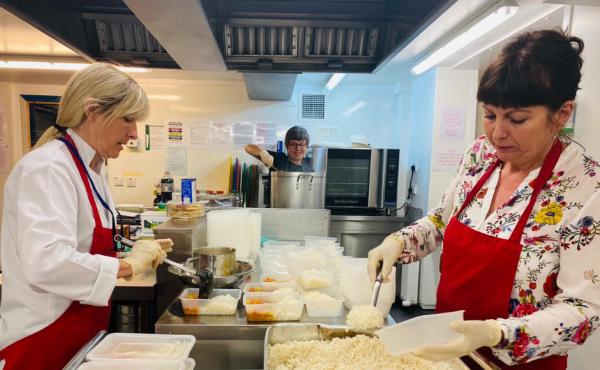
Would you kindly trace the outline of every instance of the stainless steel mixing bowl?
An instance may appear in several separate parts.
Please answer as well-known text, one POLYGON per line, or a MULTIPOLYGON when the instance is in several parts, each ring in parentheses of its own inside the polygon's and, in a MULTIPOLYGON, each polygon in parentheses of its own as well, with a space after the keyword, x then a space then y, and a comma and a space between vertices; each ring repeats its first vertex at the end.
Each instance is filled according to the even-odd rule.
MULTIPOLYGON (((241 261, 236 261, 235 274, 227 276, 214 276, 214 289, 225 288, 237 288, 244 283, 251 273, 255 272, 258 268, 257 264, 241 261)), ((196 276, 182 270, 175 266, 169 266, 168 271, 176 275, 187 285, 198 287, 199 283, 199 278, 196 276)), ((184 264, 193 268, 196 258, 189 258, 184 264)))

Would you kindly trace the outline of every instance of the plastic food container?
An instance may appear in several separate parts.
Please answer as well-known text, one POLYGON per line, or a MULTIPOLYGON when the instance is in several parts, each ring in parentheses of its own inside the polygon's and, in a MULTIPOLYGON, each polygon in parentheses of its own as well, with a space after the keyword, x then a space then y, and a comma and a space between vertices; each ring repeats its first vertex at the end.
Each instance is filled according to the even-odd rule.
POLYGON ((183 204, 180 202, 169 201, 166 206, 166 215, 173 218, 178 219, 183 219, 196 218, 204 216, 205 212, 204 205, 205 202, 197 202, 189 204, 183 204))
POLYGON ((236 312, 239 300, 243 292, 239 289, 214 289, 211 295, 211 299, 200 299, 186 298, 187 295, 198 294, 199 290, 198 288, 188 288, 181 293, 180 298, 185 315, 234 315, 236 312), (235 298, 219 300, 213 298, 220 296, 224 296, 228 294, 235 298))
MULTIPOLYGON (((109 360, 105 361, 95 361, 84 363, 77 368, 77 370, 188 370, 187 364, 182 361, 145 361, 123 360, 109 360)), ((193 365, 195 368, 195 361, 193 365)))
POLYGON ((335 274, 332 272, 320 270, 306 270, 301 272, 300 271, 300 275, 296 280, 300 286, 304 289, 308 289, 323 288, 331 286, 333 283, 335 274))
POLYGON ((277 297, 290 296, 297 298, 300 292, 300 290, 295 282, 291 282, 287 283, 248 283, 244 290, 244 301, 249 300, 257 298, 263 300, 260 298, 267 296, 273 296, 277 297), (275 293, 275 291, 284 288, 290 288, 294 289, 294 292, 283 292, 275 293), (252 292, 249 290, 254 288, 260 288, 264 292, 252 292))
POLYGON ((295 303, 277 303, 286 297, 281 296, 277 297, 270 296, 266 296, 261 299, 264 303, 262 304, 248 304, 244 300, 244 304, 248 321, 300 321, 304 307, 304 302, 302 301, 295 303))
POLYGON ((115 360, 175 360, 184 361, 188 356, 196 341, 195 337, 191 335, 138 334, 113 333, 108 335, 94 348, 87 354, 86 359, 90 361, 115 360))
POLYGON ((458 333, 451 329, 450 324, 454 320, 462 321, 464 311, 457 311, 442 314, 424 315, 374 332, 381 340, 390 354, 396 356, 403 354, 424 346, 441 344, 462 338, 462 334, 458 333))
POLYGON ((305 245, 308 246, 335 246, 337 239, 338 238, 332 237, 324 237, 312 236, 309 236, 305 237, 305 245))
MULTIPOLYGON (((341 266, 340 281, 342 292, 347 299, 357 304, 370 304, 373 292, 371 288, 370 281, 367 271, 368 258, 343 258, 341 261, 341 266)), ((378 302, 386 302, 395 300, 396 288, 396 268, 394 267, 389 277, 390 282, 381 284, 378 302)))
POLYGON ((303 297, 307 291, 304 291, 302 295, 304 301, 306 305, 308 315, 314 317, 332 317, 339 316, 344 302, 344 298, 342 294, 339 286, 332 286, 328 288, 316 289, 313 290, 330 295, 335 300, 308 300, 303 297))
POLYGON ((187 358, 185 362, 185 370, 192 370, 195 368, 196 364, 195 360, 192 358, 187 358))
POLYGON ((263 283, 275 284, 286 283, 292 281, 292 277, 288 274, 270 273, 262 273, 260 277, 260 281, 263 283), (267 281, 267 278, 276 280, 275 282, 271 282, 267 281))
POLYGON ((283 250, 287 247, 292 246, 298 247, 300 244, 299 242, 285 241, 265 241, 267 242, 263 243, 263 247, 264 249, 283 250))
MULTIPOLYGON (((388 316, 392 306, 396 299, 385 299, 380 296, 377 302, 376 307, 382 314, 385 319, 388 316)), ((354 305, 371 305, 371 299, 366 300, 359 302, 354 302, 350 299, 344 294, 344 304, 350 311, 354 305)))

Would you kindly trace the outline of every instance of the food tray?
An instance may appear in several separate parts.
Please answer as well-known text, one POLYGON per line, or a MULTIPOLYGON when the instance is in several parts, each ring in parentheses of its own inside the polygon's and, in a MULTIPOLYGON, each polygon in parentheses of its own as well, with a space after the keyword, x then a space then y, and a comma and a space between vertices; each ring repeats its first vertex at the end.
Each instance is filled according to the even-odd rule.
POLYGON ((202 299, 186 298, 186 296, 193 294, 198 294, 199 290, 198 288, 187 288, 180 294, 180 298, 185 315, 233 315, 236 313, 239 300, 243 292, 239 289, 214 289, 211 295, 211 299, 202 299), (214 297, 227 295, 228 294, 232 296, 236 299, 218 300, 213 300, 214 297))
POLYGON ((265 296, 283 297, 287 295, 287 296, 298 297, 299 293, 301 292, 298 286, 295 282, 290 282, 288 283, 250 283, 246 284, 244 291, 244 300, 251 300, 255 298, 260 299, 265 296), (285 292, 275 293, 273 292, 281 288, 286 288, 288 287, 294 288, 295 292, 285 292), (249 290, 252 288, 257 288, 257 287, 263 290, 263 292, 250 292, 249 290))
POLYGON ((276 280, 281 282, 283 283, 273 283, 269 282, 268 284, 277 284, 288 283, 293 280, 289 274, 268 273, 263 273, 260 277, 260 282, 264 283, 266 278, 268 277, 276 280))
MULTIPOLYGON (((334 338, 340 338, 353 337, 357 335, 361 335, 375 336, 371 333, 349 329, 345 326, 333 326, 314 324, 304 324, 284 323, 270 326, 266 331, 264 349, 264 364, 263 368, 267 370, 268 358, 268 345, 270 345, 292 341, 331 340, 334 338)), ((452 370, 470 370, 461 360, 457 359, 444 361, 450 365, 452 370)))
MULTIPOLYGON (((246 316, 248 321, 299 321, 302 315, 304 304, 303 300, 298 303, 277 303, 284 298, 283 296, 277 297, 273 297, 265 296, 260 300, 266 303, 260 304, 247 304, 244 300, 244 304, 246 311, 246 316)), ((298 299, 299 299, 299 294, 298 297, 292 297, 298 299)))
POLYGON ((332 317, 339 316, 344 302, 344 298, 339 287, 340 286, 332 286, 328 288, 305 290, 302 295, 303 299, 305 292, 315 290, 326 294, 335 299, 333 300, 308 300, 304 299, 308 315, 312 317, 332 317))
POLYGON ((191 335, 172 335, 150 334, 134 334, 114 333, 107 336, 94 348, 87 354, 86 359, 90 361, 115 360, 175 360, 184 361, 188 356, 196 341, 195 337, 191 335))

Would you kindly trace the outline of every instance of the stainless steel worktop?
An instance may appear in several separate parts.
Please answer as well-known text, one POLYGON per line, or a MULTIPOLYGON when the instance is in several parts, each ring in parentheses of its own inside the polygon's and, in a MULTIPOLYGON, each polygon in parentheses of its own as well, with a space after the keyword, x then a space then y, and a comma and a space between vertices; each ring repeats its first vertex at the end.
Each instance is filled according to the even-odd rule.
MULTIPOLYGON (((248 322, 242 300, 238 304, 236 315, 226 316, 192 316, 184 315, 182 306, 178 298, 176 299, 158 321, 155 326, 155 333, 160 334, 187 334, 194 335, 197 341, 190 355, 202 369, 263 369, 263 354, 265 335, 267 330, 270 326, 280 322, 248 322)), ((345 306, 341 315, 334 317, 309 317, 305 308, 300 321, 290 321, 290 323, 315 323, 331 325, 345 325, 346 317, 349 311, 345 306)), ((251 276, 248 282, 259 282, 260 269, 251 276)), ((394 325, 395 321, 389 315, 384 325, 394 325)))

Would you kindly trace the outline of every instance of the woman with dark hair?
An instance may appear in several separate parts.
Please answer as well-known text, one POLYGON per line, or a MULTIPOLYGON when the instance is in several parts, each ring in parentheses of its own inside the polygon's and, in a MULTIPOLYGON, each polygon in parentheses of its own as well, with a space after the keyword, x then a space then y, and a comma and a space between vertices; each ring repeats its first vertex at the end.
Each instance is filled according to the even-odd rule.
POLYGON ((304 159, 310 140, 308 133, 304 128, 298 126, 294 126, 287 131, 285 139, 285 144, 288 154, 264 150, 256 145, 247 145, 245 149, 247 153, 256 157, 260 158, 263 163, 269 168, 274 167, 281 171, 298 172, 314 172, 310 163, 304 159))
POLYGON ((600 186, 595 176, 600 165, 561 132, 573 112, 575 99, 581 77, 583 41, 558 31, 546 30, 522 34, 505 46, 501 54, 484 72, 477 95, 478 101, 483 102, 485 136, 478 138, 468 149, 454 178, 438 206, 426 217, 391 235, 379 246, 369 253, 369 275, 373 282, 378 263, 383 260, 383 275, 388 276, 395 262, 408 263, 419 260, 444 244, 441 277, 437 293, 436 313, 465 310, 465 321, 456 321, 450 326, 464 337, 446 344, 425 347, 414 351, 415 355, 431 360, 441 360, 465 355, 476 350, 501 368, 562 370, 567 368, 567 351, 582 344, 600 324, 600 238, 594 238, 600 231, 600 186))

